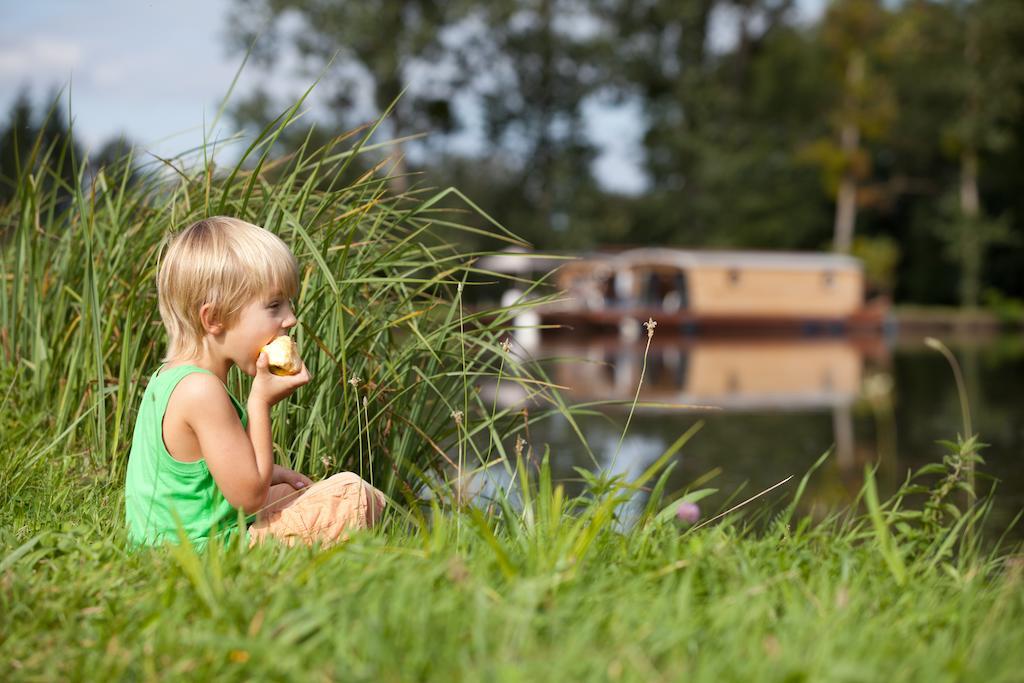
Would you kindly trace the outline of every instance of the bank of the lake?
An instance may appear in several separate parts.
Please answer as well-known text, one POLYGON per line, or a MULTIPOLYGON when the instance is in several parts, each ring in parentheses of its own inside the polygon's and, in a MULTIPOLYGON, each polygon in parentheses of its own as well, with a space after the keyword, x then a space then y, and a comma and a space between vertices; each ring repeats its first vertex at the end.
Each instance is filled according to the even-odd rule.
POLYGON ((903 304, 894 306, 889 315, 888 323, 890 328, 905 336, 916 336, 924 334, 951 334, 994 335, 1001 333, 1019 333, 1024 330, 1024 303, 1014 300, 1007 300, 998 308, 968 308, 903 304))

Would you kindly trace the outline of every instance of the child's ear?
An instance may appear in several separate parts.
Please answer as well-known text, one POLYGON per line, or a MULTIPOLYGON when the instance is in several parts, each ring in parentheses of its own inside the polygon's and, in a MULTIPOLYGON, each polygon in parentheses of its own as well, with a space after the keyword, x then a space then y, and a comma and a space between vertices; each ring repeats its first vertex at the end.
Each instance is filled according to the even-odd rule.
POLYGON ((220 334, 223 330, 223 324, 220 322, 213 303, 208 302, 202 305, 199 312, 201 323, 206 332, 212 334, 220 334))

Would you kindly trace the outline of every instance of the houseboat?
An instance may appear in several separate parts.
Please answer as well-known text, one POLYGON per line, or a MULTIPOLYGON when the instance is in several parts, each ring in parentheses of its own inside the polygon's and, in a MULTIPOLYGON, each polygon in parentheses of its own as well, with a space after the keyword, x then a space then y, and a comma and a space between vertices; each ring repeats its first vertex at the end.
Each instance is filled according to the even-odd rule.
MULTIPOLYGON (((514 251, 483 258, 478 264, 483 270, 528 276, 551 271, 554 288, 565 293, 559 300, 538 306, 531 311, 538 325, 552 324, 577 329, 581 327, 618 327, 626 337, 639 335, 643 321, 655 319, 660 330, 694 331, 793 331, 810 334, 835 333, 880 329, 887 311, 882 301, 866 302, 862 263, 849 255, 824 253, 688 250, 665 248, 640 248, 611 253, 590 253, 577 258, 541 257, 514 251)), ((502 300, 507 304, 515 301, 521 293, 511 289, 502 300)))

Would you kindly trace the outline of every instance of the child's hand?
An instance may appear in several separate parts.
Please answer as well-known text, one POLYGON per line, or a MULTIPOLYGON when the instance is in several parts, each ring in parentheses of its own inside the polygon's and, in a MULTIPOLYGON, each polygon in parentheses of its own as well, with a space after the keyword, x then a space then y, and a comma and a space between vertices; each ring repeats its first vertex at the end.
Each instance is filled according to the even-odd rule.
POLYGON ((287 484, 296 490, 307 488, 313 484, 312 480, 303 474, 282 466, 275 464, 273 470, 271 485, 282 484, 287 484))
POLYGON ((291 394, 298 388, 309 382, 311 377, 304 363, 299 373, 292 375, 275 375, 269 371, 269 360, 266 353, 261 351, 256 364, 256 374, 249 395, 249 402, 257 401, 269 407, 274 405, 291 394))

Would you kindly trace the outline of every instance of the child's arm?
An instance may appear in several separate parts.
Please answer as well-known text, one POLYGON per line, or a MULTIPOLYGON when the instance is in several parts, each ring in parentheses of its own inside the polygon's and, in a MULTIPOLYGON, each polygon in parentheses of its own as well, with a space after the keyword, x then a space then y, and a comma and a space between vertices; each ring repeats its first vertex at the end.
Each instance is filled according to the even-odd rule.
POLYGON ((225 388, 217 378, 209 375, 192 375, 182 382, 187 402, 185 421, 193 430, 200 445, 200 450, 215 481, 229 503, 249 514, 258 511, 265 503, 274 472, 274 463, 270 425, 270 407, 310 380, 305 365, 298 375, 280 376, 270 374, 265 354, 261 354, 257 364, 257 372, 247 404, 249 420, 248 430, 244 429, 225 388))
POLYGON ((309 381, 310 377, 304 363, 298 374, 290 376, 279 376, 269 372, 269 360, 265 352, 261 352, 257 360, 255 377, 247 403, 248 421, 247 433, 253 447, 256 461, 262 475, 264 471, 263 466, 268 467, 264 498, 259 507, 263 506, 270 484, 273 483, 275 469, 271 431, 270 411, 271 407, 309 381))

